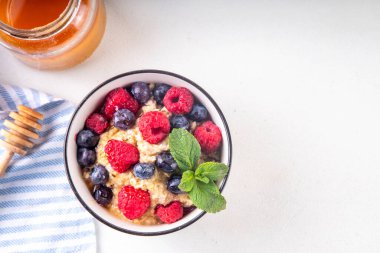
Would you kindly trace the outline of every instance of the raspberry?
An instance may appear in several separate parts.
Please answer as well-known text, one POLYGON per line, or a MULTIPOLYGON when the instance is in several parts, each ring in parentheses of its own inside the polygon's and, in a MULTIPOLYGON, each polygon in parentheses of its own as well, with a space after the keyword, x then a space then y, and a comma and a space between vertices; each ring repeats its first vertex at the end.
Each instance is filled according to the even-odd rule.
POLYGON ((132 186, 128 185, 123 187, 118 194, 118 207, 125 217, 131 220, 135 219, 140 217, 146 212, 150 205, 150 196, 149 192, 141 189, 136 189, 132 186))
POLYGON ((105 102, 103 109, 103 112, 107 119, 111 119, 116 111, 120 109, 127 109, 135 113, 139 110, 139 105, 137 101, 123 88, 117 88, 108 93, 106 97, 105 102))
POLYGON ((175 201, 173 202, 172 202, 168 205, 167 206, 159 205, 156 207, 155 213, 159 218, 162 222, 170 224, 171 223, 173 223, 177 221, 183 217, 183 208, 180 202, 179 201, 175 201))
POLYGON ((118 172, 122 173, 129 169, 132 165, 136 164, 139 160, 139 150, 133 145, 123 141, 115 140, 109 140, 106 145, 104 149, 105 153, 107 154, 107 158, 113 169, 118 172))
POLYGON ((157 111, 150 111, 141 116, 141 117, 138 124, 139 129, 142 135, 144 140, 152 144, 156 144, 160 142, 164 139, 166 138, 170 131, 170 123, 168 119, 164 113, 157 111))
POLYGON ((188 89, 181 87, 173 87, 168 90, 168 91, 165 96, 163 102, 165 106, 168 110, 169 111, 175 114, 186 114, 190 112, 192 108, 193 104, 193 97, 191 93, 188 89))
POLYGON ((222 139, 222 135, 220 130, 219 127, 210 121, 206 121, 195 129, 194 134, 195 137, 198 141, 203 151, 207 153, 211 153, 217 150, 219 147, 221 143, 222 139))
POLYGON ((98 113, 92 113, 87 119, 85 123, 86 127, 94 132, 98 134, 102 134, 108 127, 108 122, 103 115, 102 115, 98 113))

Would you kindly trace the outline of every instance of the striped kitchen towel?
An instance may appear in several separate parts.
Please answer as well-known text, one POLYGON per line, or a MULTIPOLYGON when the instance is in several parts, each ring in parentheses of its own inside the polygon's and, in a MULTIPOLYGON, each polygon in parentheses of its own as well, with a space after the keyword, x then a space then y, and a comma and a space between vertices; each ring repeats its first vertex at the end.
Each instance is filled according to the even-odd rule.
MULTIPOLYGON (((0 253, 15 252, 96 252, 96 243, 94 221, 77 200, 71 190, 65 174, 63 155, 63 145, 66 131, 69 121, 74 109, 73 105, 67 101, 61 99, 57 99, 43 93, 30 89, 5 85, 0 85, 0 127, 10 111, 15 111, 18 104, 23 104, 44 114, 45 118, 42 122, 43 128, 39 133, 40 137, 33 149, 24 157, 15 155, 4 177, 0 179, 0 253)), ((0 156, 5 151, 0 147, 0 156)))

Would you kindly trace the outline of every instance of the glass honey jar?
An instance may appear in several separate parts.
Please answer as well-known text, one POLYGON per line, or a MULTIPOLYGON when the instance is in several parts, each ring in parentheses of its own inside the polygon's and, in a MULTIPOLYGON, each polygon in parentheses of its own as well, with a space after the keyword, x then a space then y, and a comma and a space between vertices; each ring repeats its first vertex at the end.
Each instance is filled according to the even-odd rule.
POLYGON ((20 60, 30 66, 39 69, 49 69, 53 70, 69 68, 83 61, 90 56, 100 43, 104 33, 106 21, 105 9, 103 0, 0 0, 0 43, 8 49, 20 60))

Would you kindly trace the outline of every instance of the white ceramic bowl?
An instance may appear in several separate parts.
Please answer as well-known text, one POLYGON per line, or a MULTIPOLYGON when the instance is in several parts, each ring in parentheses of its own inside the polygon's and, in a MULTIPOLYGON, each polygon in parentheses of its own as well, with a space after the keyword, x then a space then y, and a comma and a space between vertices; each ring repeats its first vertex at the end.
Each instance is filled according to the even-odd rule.
MULTIPOLYGON (((226 164, 231 167, 232 144, 230 134, 227 123, 220 109, 208 93, 199 86, 190 80, 179 75, 165 71, 153 70, 141 70, 126 73, 116 76, 102 83, 88 94, 79 105, 71 119, 67 132, 65 143, 65 163, 68 179, 73 190, 76 196, 83 206, 98 220, 111 227, 120 231, 137 235, 157 235, 169 233, 177 231, 193 223, 206 213, 202 210, 196 209, 175 223, 149 226, 137 225, 117 218, 112 215, 105 209, 96 203, 86 185, 82 175, 82 171, 77 162, 76 157, 76 153, 77 147, 75 141, 75 136, 84 126, 85 119, 102 104, 107 93, 116 88, 126 86, 137 81, 166 83, 174 86, 185 87, 189 89, 192 93, 207 109, 213 121, 220 127, 223 138, 223 142, 221 156, 221 162, 226 164)), ((223 180, 219 182, 220 189, 222 190, 227 180, 228 174, 223 180)))

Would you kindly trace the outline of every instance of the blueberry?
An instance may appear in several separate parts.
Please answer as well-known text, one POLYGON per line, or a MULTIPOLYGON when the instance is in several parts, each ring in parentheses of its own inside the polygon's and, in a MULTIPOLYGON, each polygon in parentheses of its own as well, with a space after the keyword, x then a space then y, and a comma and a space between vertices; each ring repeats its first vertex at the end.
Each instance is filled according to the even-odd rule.
POLYGON ((190 123, 186 117, 181 115, 174 115, 170 118, 170 122, 171 128, 181 128, 187 130, 191 129, 190 128, 190 123))
POLYGON ((136 177, 143 179, 147 179, 151 178, 154 174, 155 168, 154 164, 148 163, 137 163, 133 168, 133 172, 136 177))
POLYGON ((96 152, 93 150, 92 150, 85 148, 79 148, 77 151, 77 160, 80 166, 83 167, 88 167, 94 164, 96 160, 96 152))
POLYGON ((107 206, 111 201, 113 197, 113 194, 112 189, 106 186, 102 185, 96 185, 94 188, 93 192, 93 196, 97 203, 103 206, 107 206))
POLYGON ((201 104, 194 104, 192 109, 191 111, 188 115, 189 118, 194 121, 199 122, 205 121, 208 117, 208 112, 206 108, 201 104))
POLYGON ((171 86, 167 84, 163 83, 158 83, 155 86, 154 90, 153 88, 153 96, 157 103, 157 104, 162 105, 163 105, 163 101, 164 97, 169 89, 171 88, 171 86))
POLYGON ((151 96, 151 92, 147 83, 143 82, 137 82, 133 84, 131 88, 131 92, 134 97, 140 104, 144 104, 149 100, 151 96))
POLYGON ((123 130, 125 130, 133 126, 136 119, 134 113, 127 109, 120 109, 115 112, 113 116, 113 123, 116 128, 123 130))
POLYGON ((107 169, 103 166, 98 164, 99 165, 95 165, 90 175, 91 182, 95 185, 102 184, 106 184, 109 178, 109 173, 107 169))
POLYGON ((177 171, 178 166, 174 159, 170 153, 166 151, 159 154, 158 155, 156 161, 156 166, 165 172, 169 173, 173 173, 176 169, 177 171))
POLYGON ((196 209, 196 207, 192 205, 193 206, 187 206, 189 207, 184 206, 183 209, 183 216, 184 216, 190 213, 194 210, 196 209))
POLYGON ((77 145, 80 147, 91 148, 95 147, 98 144, 99 138, 100 137, 90 130, 82 130, 77 134, 76 141, 77 145))
POLYGON ((167 188, 171 193, 176 194, 178 194, 185 193, 179 189, 178 186, 180 184, 182 175, 174 175, 172 176, 171 176, 167 183, 167 188))

